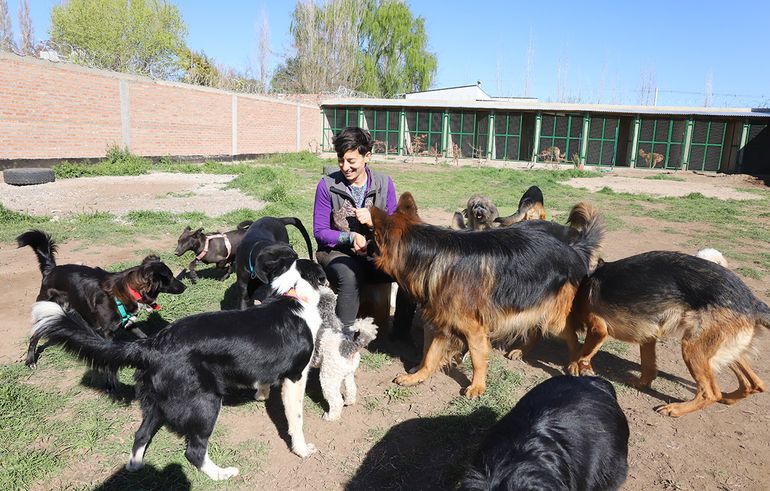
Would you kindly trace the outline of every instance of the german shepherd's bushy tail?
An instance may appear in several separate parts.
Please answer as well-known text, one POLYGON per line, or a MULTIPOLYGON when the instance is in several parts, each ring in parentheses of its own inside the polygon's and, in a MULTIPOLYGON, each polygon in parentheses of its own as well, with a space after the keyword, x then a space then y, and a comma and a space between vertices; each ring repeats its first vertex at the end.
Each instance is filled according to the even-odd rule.
POLYGON ((579 236, 571 243, 571 247, 576 250, 588 265, 588 274, 591 274, 596 268, 598 264, 606 230, 605 224, 603 219, 596 208, 589 203, 581 202, 572 207, 567 223, 573 228, 579 231, 579 236))
POLYGON ((32 319, 33 323, 31 335, 35 337, 47 339, 50 344, 60 345, 65 350, 97 368, 119 368, 129 366, 139 368, 147 368, 160 358, 160 354, 147 345, 151 342, 151 338, 129 341, 118 341, 108 340, 101 336, 82 319, 75 311, 65 311, 58 303, 46 301, 38 301, 32 307, 32 319))
POLYGON ((40 230, 34 229, 23 233, 16 238, 17 246, 20 248, 26 246, 30 246, 36 254, 38 260, 41 273, 43 277, 47 276, 56 265, 55 260, 55 254, 57 250, 57 245, 50 235, 40 230))
POLYGON ((313 260, 313 251, 310 238, 307 231, 302 223, 299 218, 293 217, 283 217, 278 219, 285 225, 292 225, 298 229, 302 235, 305 241, 309 256, 309 260, 313 260))

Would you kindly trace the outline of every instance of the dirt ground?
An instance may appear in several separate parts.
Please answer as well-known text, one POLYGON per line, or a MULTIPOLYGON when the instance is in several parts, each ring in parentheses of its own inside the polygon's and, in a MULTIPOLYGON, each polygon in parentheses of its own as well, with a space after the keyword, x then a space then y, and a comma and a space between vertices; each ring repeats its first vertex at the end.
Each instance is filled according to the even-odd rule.
MULTIPOLYGON (((376 370, 362 369, 358 372, 359 404, 345 408, 341 422, 324 422, 318 413, 306 414, 306 438, 320 450, 305 462, 293 456, 287 448, 278 403, 274 397, 266 404, 249 402, 258 408, 245 417, 240 406, 225 407, 219 422, 228 429, 220 448, 253 438, 267 445, 266 453, 256 473, 235 477, 226 489, 406 489, 436 489, 459 469, 447 468, 444 456, 464 451, 466 441, 479 439, 475 424, 488 427, 490 415, 479 410, 469 417, 437 416, 468 382, 467 374, 457 369, 437 374, 402 400, 384 398, 393 378, 417 360, 415 353, 395 351, 402 356, 376 370), (454 433, 441 432, 442 440, 433 439, 437 428, 458 428, 454 433)), ((695 386, 681 359, 679 341, 672 338, 661 343, 658 351, 660 374, 650 391, 642 392, 622 385, 618 399, 628 418, 631 432, 627 490, 735 489, 770 490, 770 394, 758 394, 732 407, 716 404, 700 412, 677 419, 660 416, 652 409, 659 404, 691 397, 695 386)), ((224 185, 229 176, 172 175, 151 175, 152 188, 136 202, 129 202, 126 187, 134 186, 137 178, 88 178, 20 188, 0 184, 0 201, 10 209, 33 213, 62 214, 93 210, 121 214, 130 209, 186 210, 185 199, 224 185)), ((29 310, 39 287, 40 275, 31 251, 4 242, 0 249, 0 363, 21 360, 29 329, 29 310)), ((750 179, 734 176, 721 179, 682 172, 685 182, 645 180, 630 172, 619 177, 606 175, 596 189, 608 185, 617 191, 678 193, 701 192, 705 195, 736 198, 735 188, 755 186, 750 179)), ((610 260, 652 249, 687 250, 686 237, 666 235, 643 218, 627 218, 631 225, 644 226, 644 235, 622 231, 608 233, 605 257, 610 260)), ((136 257, 137 251, 149 248, 174 249, 174 237, 117 247, 71 242, 62 244, 58 256, 67 262, 110 264, 136 257)), ((567 349, 556 341, 541 343, 527 361, 502 360, 506 367, 522 375, 522 383, 515 389, 517 398, 545 378, 560 373, 567 349)), ((638 350, 633 345, 623 352, 602 351, 593 361, 598 373, 613 381, 624 382, 638 370, 638 350)), ((80 486, 107 481, 111 475, 96 474, 91 466, 75 466, 44 487, 80 486)), ((758 341, 754 367, 761 378, 770 382, 770 338, 763 332, 758 341)), ((207 194, 208 202, 226 212, 231 204, 259 208, 247 198, 220 192, 207 194)), ((435 223, 448 223, 448 212, 421 209, 424 220, 435 223)), ((767 303, 767 286, 748 278, 746 282, 767 303)), ((723 390, 732 390, 737 383, 732 375, 724 372, 719 379, 723 390)), ((310 398, 319 398, 317 377, 309 385, 310 398)), ((81 377, 64 373, 68 384, 76 384, 81 377)), ((122 462, 114 462, 112 478, 121 473, 122 462)), ((138 425, 138 409, 133 405, 134 421, 138 425)))

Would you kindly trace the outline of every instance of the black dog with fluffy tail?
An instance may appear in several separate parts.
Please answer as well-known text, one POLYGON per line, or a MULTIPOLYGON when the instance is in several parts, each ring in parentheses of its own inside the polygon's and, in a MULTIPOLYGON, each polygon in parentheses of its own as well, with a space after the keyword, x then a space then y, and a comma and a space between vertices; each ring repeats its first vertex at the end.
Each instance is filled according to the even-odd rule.
POLYGON ((564 490, 617 490, 626 481, 629 430, 627 420, 616 400, 615 390, 609 382, 597 377, 579 377, 557 376, 540 384, 528 392, 507 415, 494 426, 481 446, 470 469, 459 486, 463 490, 524 490, 541 489, 564 490))

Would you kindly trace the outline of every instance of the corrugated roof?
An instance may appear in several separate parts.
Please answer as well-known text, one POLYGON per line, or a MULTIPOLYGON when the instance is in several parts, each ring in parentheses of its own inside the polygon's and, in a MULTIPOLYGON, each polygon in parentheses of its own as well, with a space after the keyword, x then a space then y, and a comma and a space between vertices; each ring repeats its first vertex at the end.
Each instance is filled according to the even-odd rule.
POLYGON ((363 99, 342 98, 322 100, 321 107, 330 106, 381 107, 400 108, 404 107, 423 108, 493 110, 501 110, 566 113, 597 112, 601 113, 627 115, 646 114, 654 115, 705 116, 770 118, 770 108, 722 108, 700 107, 660 106, 645 106, 557 103, 531 101, 502 101, 488 100, 466 101, 456 101, 401 99, 363 99))

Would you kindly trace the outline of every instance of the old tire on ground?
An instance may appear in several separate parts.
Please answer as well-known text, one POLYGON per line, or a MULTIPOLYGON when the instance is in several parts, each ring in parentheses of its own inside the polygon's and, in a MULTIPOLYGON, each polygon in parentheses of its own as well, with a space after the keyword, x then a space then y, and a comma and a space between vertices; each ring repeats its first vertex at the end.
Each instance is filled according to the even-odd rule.
POLYGON ((4 182, 11 185, 15 185, 19 186, 24 185, 31 185, 52 182, 55 180, 53 169, 41 168, 15 168, 13 169, 7 169, 3 171, 4 182))

